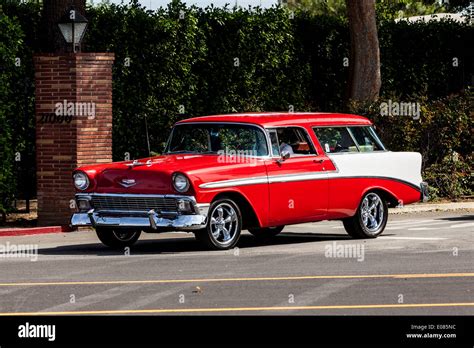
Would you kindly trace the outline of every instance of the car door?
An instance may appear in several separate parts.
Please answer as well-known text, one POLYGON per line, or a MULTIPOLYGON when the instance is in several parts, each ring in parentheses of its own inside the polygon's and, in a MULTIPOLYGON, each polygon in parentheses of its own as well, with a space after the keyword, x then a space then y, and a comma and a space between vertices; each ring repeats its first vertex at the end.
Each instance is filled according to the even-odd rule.
POLYGON ((269 221, 272 226, 319 220, 323 218, 327 212, 328 194, 328 181, 324 165, 328 158, 323 154, 318 154, 314 145, 305 128, 293 126, 295 127, 280 127, 267 129, 272 145, 272 156, 266 163, 269 186, 269 221), (283 160, 279 151, 290 149, 290 157, 283 160))

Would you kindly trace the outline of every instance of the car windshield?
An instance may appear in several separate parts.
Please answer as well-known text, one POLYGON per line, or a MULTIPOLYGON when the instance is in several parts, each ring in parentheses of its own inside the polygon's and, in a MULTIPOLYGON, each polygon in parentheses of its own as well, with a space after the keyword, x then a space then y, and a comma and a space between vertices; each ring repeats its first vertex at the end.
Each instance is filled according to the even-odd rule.
POLYGON ((256 126, 251 125, 231 124, 206 124, 181 124, 174 127, 167 145, 166 153, 226 153, 235 155, 256 156, 264 156, 268 155, 268 151, 266 139, 263 131, 256 126))

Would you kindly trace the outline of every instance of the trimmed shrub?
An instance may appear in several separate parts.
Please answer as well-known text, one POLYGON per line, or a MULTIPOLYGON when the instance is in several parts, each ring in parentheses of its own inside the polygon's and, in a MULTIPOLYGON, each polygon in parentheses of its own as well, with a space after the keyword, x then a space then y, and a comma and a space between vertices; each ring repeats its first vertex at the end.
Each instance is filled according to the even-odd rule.
POLYGON ((430 199, 447 198, 454 200, 464 196, 472 196, 474 193, 474 176, 472 172, 473 164, 473 157, 471 156, 464 158, 455 153, 451 156, 448 156, 439 163, 432 164, 424 172, 424 180, 427 181, 430 186, 430 199))

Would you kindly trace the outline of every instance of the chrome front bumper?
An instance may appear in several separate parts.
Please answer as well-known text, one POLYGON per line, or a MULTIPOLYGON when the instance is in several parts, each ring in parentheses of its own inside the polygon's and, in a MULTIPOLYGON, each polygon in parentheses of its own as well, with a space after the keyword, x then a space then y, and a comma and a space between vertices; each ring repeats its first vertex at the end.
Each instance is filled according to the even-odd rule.
MULTIPOLYGON (((190 231, 205 228, 207 221, 207 213, 209 208, 209 204, 197 204, 193 196, 175 196, 163 195, 162 197, 170 198, 171 197, 182 200, 188 201, 191 205, 192 211, 188 213, 174 212, 157 212, 153 209, 146 211, 102 210, 95 210, 93 206, 87 211, 78 212, 72 215, 70 225, 73 227, 91 227, 95 228, 102 227, 131 228, 138 228, 150 231, 157 230, 175 230, 190 231)), ((75 199, 87 199, 94 195, 78 194, 75 199)))

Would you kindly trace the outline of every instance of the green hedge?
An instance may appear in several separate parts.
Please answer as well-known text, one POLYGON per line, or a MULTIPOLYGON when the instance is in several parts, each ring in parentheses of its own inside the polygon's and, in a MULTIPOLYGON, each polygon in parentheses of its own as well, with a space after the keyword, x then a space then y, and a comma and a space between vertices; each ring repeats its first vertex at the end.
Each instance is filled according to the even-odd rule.
POLYGON ((17 160, 16 154, 21 148, 24 143, 23 139, 18 139, 18 133, 16 132, 21 125, 16 122, 17 114, 17 110, 15 101, 17 88, 16 84, 22 73, 24 72, 22 68, 17 66, 21 62, 16 59, 19 55, 23 41, 23 34, 20 26, 18 22, 3 14, 0 8, 0 165, 0 214, 4 215, 10 210, 16 187, 15 169, 17 160))
MULTIPOLYGON (((117 55, 114 70, 114 136, 117 141, 114 145, 114 158, 121 159, 127 151, 135 157, 146 155, 145 122, 147 118, 152 144, 158 145, 166 140, 169 128, 176 121, 189 116, 242 111, 288 110, 291 104, 296 109, 308 108, 305 99, 308 95, 303 82, 309 74, 308 66, 302 69, 294 62, 299 58, 292 23, 283 9, 258 10, 252 14, 246 10, 229 11, 217 8, 203 10, 188 8, 180 3, 152 14, 135 5, 129 8, 122 6, 100 7, 88 12, 92 24, 86 38, 88 51, 113 51, 117 55), (125 66, 126 58, 130 58, 130 66, 125 66)), ((154 151, 162 150, 157 146, 154 151)))
MULTIPOLYGON (((165 9, 147 11, 135 2, 128 5, 103 5, 88 9, 89 26, 83 48, 88 51, 112 51, 116 56, 113 73, 114 160, 122 160, 128 152, 132 159, 148 155, 145 133, 147 123, 153 151, 159 152, 172 124, 180 119, 198 115, 250 111, 351 111, 345 103, 349 68, 344 65, 344 59, 349 57, 349 36, 347 24, 344 20, 325 15, 313 16, 303 12, 292 13, 283 8, 258 9, 196 8, 175 1, 165 9)), ((383 21, 379 26, 382 68, 382 100, 419 101, 431 112, 422 114, 423 129, 404 118, 397 121, 400 139, 394 142, 393 132, 383 132, 383 140, 393 148, 421 151, 426 158, 425 169, 441 164, 453 152, 433 149, 427 137, 436 135, 438 127, 447 127, 443 136, 447 142, 458 143, 456 152, 462 153, 470 144, 462 141, 461 134, 467 134, 473 125, 463 124, 462 132, 449 128, 465 95, 443 99, 466 88, 472 81, 474 56, 473 27, 449 21, 422 23, 383 21)), ((23 75, 33 79, 31 52, 39 51, 40 13, 37 5, 6 2, 3 8, 9 18, 3 21, 20 24, 22 32, 15 26, 15 35, 2 39, 4 47, 10 52, 7 61, 15 55, 21 56, 24 64, 20 70, 8 64, 5 71, 11 81, 20 81, 23 75), (12 80, 12 70, 22 75, 12 80)), ((28 103, 15 99, 12 106, 17 116, 5 116, 9 121, 0 141, 26 153, 34 164, 33 88, 26 89, 28 103), (24 114, 30 117, 21 121, 17 131, 12 132, 15 117, 24 114)), ((9 159, 1 170, 12 177, 19 169, 24 178, 34 174, 34 165, 14 169, 9 159)), ((384 125, 387 120, 380 120, 373 111, 357 106, 358 110, 384 125)), ((0 90, 2 100, 9 100, 14 84, 0 90)), ((25 184, 14 184, 13 192, 20 192, 25 184)), ((441 189, 438 194, 446 196, 441 189)))
POLYGON ((12 202, 14 198, 24 198, 34 196, 36 191, 35 148, 34 88, 34 72, 32 60, 32 53, 38 49, 39 7, 35 4, 18 4, 7 1, 0 6, 0 164, 0 212, 4 213, 12 210, 12 202))
MULTIPOLYGON (((203 10, 176 3, 153 14, 136 5, 100 7, 88 10, 92 25, 87 36, 87 49, 94 51, 108 50, 117 53, 114 74, 114 135, 121 141, 114 144, 114 157, 120 160, 127 151, 137 157, 146 155, 146 142, 143 136, 146 114, 154 150, 159 151, 159 145, 165 140, 169 126, 177 120, 188 116, 232 112, 276 110, 327 111, 346 111, 345 103, 348 67, 343 64, 344 58, 349 57, 349 33, 345 22, 329 16, 314 17, 302 12, 293 15, 284 8, 261 10, 208 8, 203 10), (132 65, 125 67, 124 62, 128 56, 132 65), (239 66, 235 67, 235 58, 239 59, 239 66), (180 106, 184 106, 184 113, 180 113, 180 106)), ((473 70, 474 54, 466 49, 473 37, 472 27, 450 21, 442 22, 408 24, 387 21, 380 27, 382 66, 382 96, 396 94, 401 98, 417 95, 435 99, 463 89, 467 85, 473 70), (453 67, 453 58, 457 58, 457 66, 453 67)))

